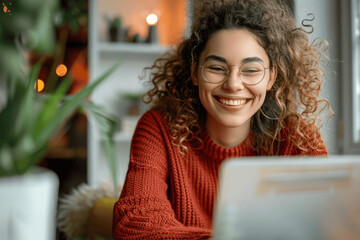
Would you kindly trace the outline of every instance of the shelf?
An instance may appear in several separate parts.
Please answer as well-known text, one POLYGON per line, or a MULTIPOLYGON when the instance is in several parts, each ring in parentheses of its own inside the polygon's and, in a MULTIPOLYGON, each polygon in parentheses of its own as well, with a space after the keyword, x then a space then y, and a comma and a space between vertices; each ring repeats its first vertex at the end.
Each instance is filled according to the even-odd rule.
POLYGON ((156 44, 137 43, 107 42, 102 42, 100 43, 99 44, 99 51, 105 53, 110 52, 108 53, 113 53, 117 52, 117 53, 148 54, 155 54, 160 55, 164 53, 171 48, 169 47, 156 44))
POLYGON ((71 147, 50 147, 46 155, 46 158, 51 159, 86 159, 87 157, 87 149, 83 147, 75 147, 77 148, 71 147))

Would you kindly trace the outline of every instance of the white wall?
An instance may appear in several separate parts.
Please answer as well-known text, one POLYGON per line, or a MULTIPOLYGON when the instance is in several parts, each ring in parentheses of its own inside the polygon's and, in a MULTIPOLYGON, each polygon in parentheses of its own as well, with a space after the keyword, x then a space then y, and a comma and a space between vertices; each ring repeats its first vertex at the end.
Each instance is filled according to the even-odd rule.
POLYGON ((315 14, 315 21, 313 21, 314 31, 311 35, 311 39, 319 38, 330 42, 328 56, 330 61, 323 66, 324 76, 325 80, 322 91, 321 96, 327 98, 330 102, 331 106, 335 113, 335 115, 328 120, 321 129, 321 133, 330 154, 338 154, 340 150, 339 147, 341 143, 338 139, 338 122, 340 118, 340 106, 339 66, 338 62, 339 36, 339 28, 338 28, 340 20, 337 0, 295 0, 295 16, 299 25, 300 25, 302 20, 310 13, 315 14))

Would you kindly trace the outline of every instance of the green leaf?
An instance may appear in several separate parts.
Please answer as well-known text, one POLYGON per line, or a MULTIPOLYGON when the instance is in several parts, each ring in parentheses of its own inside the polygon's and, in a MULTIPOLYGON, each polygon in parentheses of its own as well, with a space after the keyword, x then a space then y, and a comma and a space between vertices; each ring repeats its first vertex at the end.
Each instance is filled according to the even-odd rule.
POLYGON ((77 32, 79 27, 78 20, 76 19, 72 19, 69 23, 70 27, 72 32, 76 33, 77 32))
POLYGON ((115 64, 101 76, 94 81, 94 82, 87 86, 75 95, 70 97, 65 100, 64 104, 59 107, 52 121, 50 121, 46 128, 43 129, 38 135, 37 141, 39 145, 46 143, 50 138, 56 130, 62 121, 72 113, 75 109, 79 107, 84 98, 88 97, 99 84, 103 81, 118 68, 121 63, 120 61, 115 64))
POLYGON ((35 23, 32 27, 26 30, 29 45, 27 47, 38 53, 50 53, 54 50, 56 40, 55 39, 55 35, 53 27, 53 21, 51 21, 53 16, 53 9, 49 8, 42 8, 41 14, 38 14, 38 18, 35 23))
POLYGON ((119 119, 114 115, 109 113, 103 108, 91 102, 84 102, 82 105, 88 112, 94 116, 94 118, 99 126, 101 133, 104 137, 104 149, 108 166, 112 176, 114 191, 114 196, 117 197, 120 195, 117 192, 117 172, 116 159, 117 161, 115 143, 113 138, 115 133, 119 126, 119 119))
POLYGON ((55 93, 48 95, 50 96, 46 101, 42 109, 37 118, 37 120, 33 129, 33 136, 35 140, 37 137, 43 129, 47 127, 47 126, 53 119, 58 109, 60 102, 66 94, 71 84, 70 78, 67 76, 56 90, 55 93))
POLYGON ((7 174, 8 173, 13 173, 14 171, 13 166, 11 153, 11 149, 6 145, 4 145, 4 146, 0 148, 0 176, 3 176, 7 174))
POLYGON ((38 149, 34 149, 31 154, 25 156, 21 158, 15 159, 14 166, 17 174, 23 174, 32 167, 38 162, 40 161, 42 156, 46 153, 47 147, 46 145, 42 145, 44 146, 40 146, 38 149))
MULTIPOLYGON (((23 76, 23 72, 22 72, 20 67, 23 63, 23 60, 22 55, 19 51, 15 43, 9 41, 3 38, 0 38, 0 69, 1 75, 8 79, 14 78, 18 78, 23 76)), ((1 21, 3 21, 0 16, 0 20, 1 21)), ((1 15, 6 15, 4 14, 0 14, 1 17, 1 15)), ((1 27, 1 23, 0 23, 0 27, 1 27)))
POLYGON ((116 153, 115 143, 112 137, 111 139, 109 136, 105 136, 104 141, 104 149, 107 161, 109 166, 108 166, 111 173, 113 182, 114 194, 115 197, 119 196, 119 193, 117 193, 117 173, 116 158, 117 160, 116 153))
POLYGON ((15 124, 15 131, 14 135, 19 136, 22 132, 23 131, 29 131, 32 129, 32 125, 33 121, 31 121, 32 117, 35 113, 35 91, 34 87, 41 65, 41 63, 36 63, 29 73, 29 77, 27 86, 26 87, 23 100, 20 107, 21 108, 18 114, 15 124))
POLYGON ((83 107, 87 110, 88 110, 91 115, 92 113, 99 125, 100 129, 101 132, 106 135, 113 136, 114 132, 115 132, 119 129, 120 123, 119 118, 115 115, 110 113, 101 106, 97 105, 92 102, 88 101, 84 101, 81 105, 83 107))
POLYGON ((3 109, 0 113, 0 131, 1 135, 0 140, 0 148, 2 147, 4 143, 11 143, 14 136, 15 126, 16 121, 18 120, 18 116, 21 108, 26 90, 24 85, 20 82, 17 82, 17 83, 14 94, 8 98, 7 103, 3 109))
POLYGON ((8 155, 4 152, 9 152, 11 155, 11 168, 6 159, 2 159, 1 175, 8 175, 16 173, 16 167, 14 166, 16 159, 15 155, 23 156, 30 150, 22 148, 27 145, 22 145, 22 141, 28 137, 27 133, 30 132, 33 116, 36 116, 36 111, 34 111, 35 93, 34 86, 40 67, 40 63, 37 63, 31 70, 28 76, 23 80, 14 82, 14 92, 11 94, 10 86, 8 89, 8 98, 5 107, 0 114, 0 131, 1 135, 0 140, 0 148, 3 154, 8 155), (11 150, 3 150, 8 147, 11 150))

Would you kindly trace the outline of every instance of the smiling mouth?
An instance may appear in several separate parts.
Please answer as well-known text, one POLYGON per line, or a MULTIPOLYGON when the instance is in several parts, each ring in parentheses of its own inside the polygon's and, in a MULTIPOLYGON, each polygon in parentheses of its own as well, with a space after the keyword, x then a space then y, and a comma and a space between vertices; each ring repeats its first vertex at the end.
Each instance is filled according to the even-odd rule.
POLYGON ((238 100, 231 99, 227 99, 216 97, 217 100, 221 103, 228 106, 241 106, 246 104, 250 99, 236 99, 238 100))

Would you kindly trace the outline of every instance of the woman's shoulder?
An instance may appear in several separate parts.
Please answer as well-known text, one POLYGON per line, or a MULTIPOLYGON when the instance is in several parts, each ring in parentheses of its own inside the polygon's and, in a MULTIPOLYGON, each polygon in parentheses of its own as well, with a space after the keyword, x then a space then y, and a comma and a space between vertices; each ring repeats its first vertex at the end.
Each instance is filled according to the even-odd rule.
POLYGON ((322 155, 327 155, 327 150, 323 140, 321 136, 319 128, 315 122, 307 121, 301 118, 300 119, 290 120, 285 121, 284 126, 281 132, 281 138, 288 144, 286 145, 291 145, 295 152, 291 154, 322 155))
POLYGON ((163 118, 164 116, 164 115, 161 110, 155 109, 151 109, 147 110, 144 114, 143 112, 142 119, 143 117, 147 118, 145 117, 159 118, 163 118))
POLYGON ((141 132, 145 131, 153 134, 163 132, 164 135, 164 133, 168 133, 168 125, 164 114, 161 110, 151 109, 147 111, 140 117, 140 118, 137 124, 137 126, 135 130, 135 133, 141 132))
POLYGON ((311 135, 315 133, 320 131, 320 130, 316 123, 311 121, 307 121, 302 118, 298 118, 300 119, 288 119, 284 122, 282 130, 282 134, 287 134, 290 136, 305 135, 303 136, 311 135))
POLYGON ((161 110, 153 109, 149 109, 151 110, 147 110, 140 118, 139 123, 147 123, 151 122, 154 123, 156 122, 161 124, 165 122, 165 118, 163 112, 162 114, 161 110))

